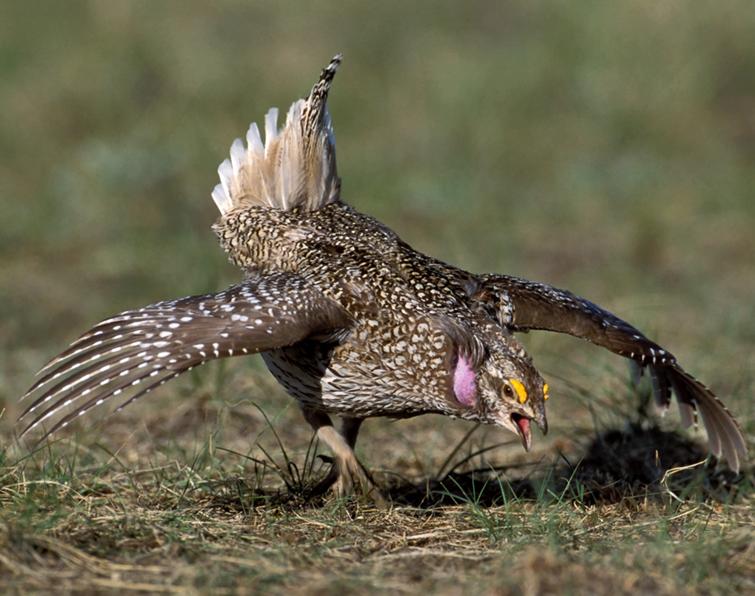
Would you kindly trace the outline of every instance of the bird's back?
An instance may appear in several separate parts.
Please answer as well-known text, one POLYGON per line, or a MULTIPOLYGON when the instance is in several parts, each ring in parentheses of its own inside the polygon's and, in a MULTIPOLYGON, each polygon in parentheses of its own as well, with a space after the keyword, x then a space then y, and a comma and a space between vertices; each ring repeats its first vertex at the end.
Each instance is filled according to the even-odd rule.
POLYGON ((390 229, 339 201, 315 211, 294 210, 285 212, 253 207, 228 216, 215 228, 232 260, 250 272, 283 272, 299 274, 325 295, 342 306, 351 316, 354 324, 345 336, 321 341, 310 341, 263 354, 272 373, 290 393, 309 406, 355 416, 389 415, 403 416, 443 410, 447 402, 448 386, 449 322, 468 331, 480 323, 477 312, 469 308, 462 278, 453 268, 444 269, 400 240, 390 229))

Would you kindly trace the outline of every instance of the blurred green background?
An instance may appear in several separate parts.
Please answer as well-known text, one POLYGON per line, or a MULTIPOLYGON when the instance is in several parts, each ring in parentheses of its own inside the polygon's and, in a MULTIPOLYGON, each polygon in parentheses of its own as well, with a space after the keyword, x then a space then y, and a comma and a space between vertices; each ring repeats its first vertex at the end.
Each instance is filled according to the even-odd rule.
MULTIPOLYGON (((158 300, 218 289, 240 277, 221 253, 209 228, 217 214, 209 195, 231 141, 274 104, 285 109, 292 100, 305 94, 333 53, 345 53, 331 100, 345 200, 384 221, 416 247, 469 269, 508 272, 567 287, 627 317, 670 347, 690 369, 737 405, 741 418, 750 418, 755 350, 755 10, 748 0, 710 3, 660 2, 286 2, 28 2, 5 0, 0 6, 0 398, 8 406, 29 385, 33 372, 78 333, 108 314, 158 300)), ((546 370, 567 377, 578 343, 540 337, 528 339, 546 370)))

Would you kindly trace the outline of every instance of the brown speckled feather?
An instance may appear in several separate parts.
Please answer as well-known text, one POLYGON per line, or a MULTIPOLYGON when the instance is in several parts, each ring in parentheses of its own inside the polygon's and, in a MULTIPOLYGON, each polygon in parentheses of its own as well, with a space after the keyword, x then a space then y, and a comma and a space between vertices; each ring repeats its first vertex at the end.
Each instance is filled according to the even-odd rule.
POLYGON ((695 411, 701 413, 712 452, 719 456, 723 455, 733 469, 738 470, 741 458, 746 454, 746 442, 739 426, 721 401, 706 387, 682 369, 672 354, 648 338, 633 326, 593 303, 570 292, 544 284, 502 275, 482 276, 477 298, 495 305, 506 305, 497 311, 501 313, 501 323, 515 330, 544 330, 565 333, 588 341, 634 361, 649 371, 657 404, 663 408, 668 408, 672 388, 677 398, 684 426, 689 426, 695 421, 695 411))
POLYGON ((68 412, 53 423, 45 435, 53 432, 107 400, 121 395, 130 396, 119 409, 172 378, 212 359, 245 355, 292 345, 308 338, 333 338, 345 333, 353 322, 344 310, 298 276, 285 274, 274 274, 264 277, 255 277, 221 292, 161 302, 132 311, 123 312, 100 323, 84 334, 40 371, 41 376, 24 397, 36 395, 19 418, 33 417, 22 432, 27 432, 67 408, 68 412))

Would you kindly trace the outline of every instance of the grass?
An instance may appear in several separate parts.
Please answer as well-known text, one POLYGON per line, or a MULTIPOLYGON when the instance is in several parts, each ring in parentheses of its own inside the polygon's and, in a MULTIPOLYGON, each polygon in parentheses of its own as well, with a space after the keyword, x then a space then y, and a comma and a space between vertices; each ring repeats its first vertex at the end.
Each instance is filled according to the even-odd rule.
POLYGON ((14 441, 16 402, 39 367, 84 328, 114 312, 165 298, 217 289, 238 279, 207 228, 216 216, 208 194, 231 140, 271 105, 283 106, 306 91, 318 69, 338 50, 346 55, 331 100, 346 200, 389 224, 414 246, 472 270, 501 270, 571 288, 628 318, 671 349, 689 370, 716 390, 753 437, 755 248, 755 130, 753 123, 755 18, 748 2, 736 0, 689 10, 684 4, 496 2, 368 5, 222 3, 49 3, 32 11, 25 2, 5 2, 0 9, 0 451, 0 586, 3 591, 293 592, 586 593, 743 593, 755 589, 752 460, 738 477, 705 463, 699 435, 676 433, 676 417, 659 423, 641 412, 644 393, 629 386, 626 369, 617 359, 572 339, 534 334, 524 338, 552 388, 549 435, 525 455, 516 440, 499 431, 435 417, 366 423, 357 449, 394 505, 386 512, 361 502, 334 502, 310 494, 328 467, 296 409, 255 359, 216 363, 177 381, 111 419, 88 418, 35 451, 14 441))
POLYGON ((237 590, 309 591, 397 589, 401 591, 479 589, 516 593, 534 590, 533 585, 556 590, 630 593, 639 589, 667 593, 691 588, 705 593, 748 588, 751 551, 751 512, 746 504, 711 504, 700 500, 626 499, 617 504, 587 505, 565 493, 532 499, 513 497, 500 506, 483 505, 460 488, 451 494, 458 503, 424 508, 398 504, 386 512, 355 503, 255 502, 246 479, 231 479, 217 467, 200 473, 195 466, 177 460, 154 468, 108 470, 105 465, 73 467, 71 460, 61 460, 38 471, 37 481, 30 480, 28 467, 17 484, 4 478, 3 506, 16 514, 4 520, 1 559, 5 572, 5 588, 22 591, 54 585, 61 589, 237 590))
POLYGON ((378 420, 369 425, 363 453, 392 504, 387 511, 357 500, 335 501, 310 493, 327 468, 317 456, 318 448, 290 407, 271 420, 272 401, 232 403, 202 396, 216 383, 204 378, 192 389, 200 400, 187 405, 185 396, 167 395, 147 417, 135 407, 73 437, 63 437, 32 452, 10 448, 0 468, 0 582, 6 590, 114 590, 239 592, 264 590, 314 592, 380 590, 452 592, 475 589, 515 594, 553 591, 611 593, 690 591, 704 593, 745 590, 752 586, 752 471, 738 477, 704 464, 704 452, 695 441, 644 423, 596 436, 587 430, 577 435, 585 440, 581 449, 566 451, 554 445, 540 447, 532 458, 513 452, 510 444, 492 449, 484 428, 447 424, 443 435, 459 444, 438 445, 431 461, 411 461, 411 448, 399 454, 371 435, 393 436, 395 444, 414 445, 433 436, 427 418, 392 425, 378 420), (666 461, 653 465, 657 449, 666 461))

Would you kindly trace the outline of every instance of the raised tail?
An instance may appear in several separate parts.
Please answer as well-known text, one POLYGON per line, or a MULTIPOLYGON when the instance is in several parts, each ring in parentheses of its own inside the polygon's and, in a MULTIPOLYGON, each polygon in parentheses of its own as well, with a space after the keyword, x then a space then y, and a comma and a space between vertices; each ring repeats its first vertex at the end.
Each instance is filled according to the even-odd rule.
POLYGON ((307 97, 294 102, 289 109, 284 127, 278 130, 278 108, 270 108, 265 117, 265 140, 263 144, 257 124, 251 123, 246 136, 246 147, 239 137, 233 141, 230 150, 230 158, 223 161, 218 168, 220 183, 213 190, 212 197, 222 216, 240 207, 260 206, 280 210, 299 208, 311 211, 338 200, 340 191, 340 180, 336 172, 335 139, 326 103, 330 86, 342 58, 339 53, 329 63, 307 97))

